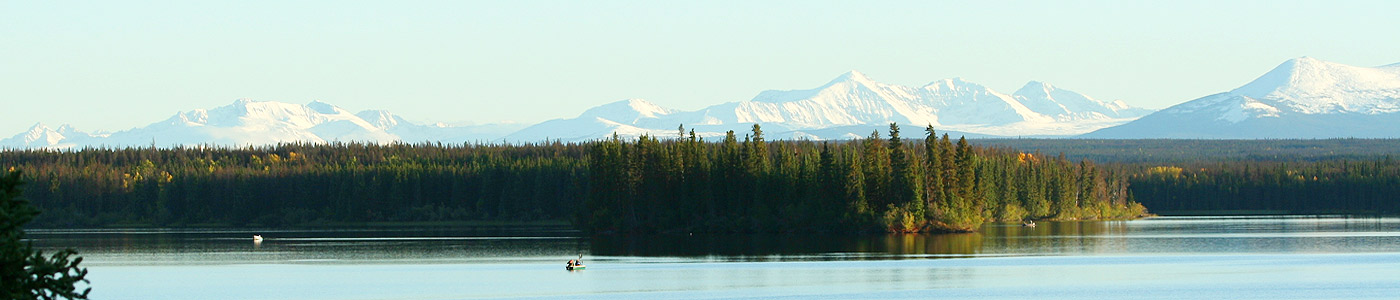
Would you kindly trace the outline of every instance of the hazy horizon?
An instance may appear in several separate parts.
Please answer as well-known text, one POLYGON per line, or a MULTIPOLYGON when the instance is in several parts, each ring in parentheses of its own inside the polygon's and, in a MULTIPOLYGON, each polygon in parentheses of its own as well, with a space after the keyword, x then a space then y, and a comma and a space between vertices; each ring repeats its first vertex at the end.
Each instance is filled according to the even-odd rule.
POLYGON ((256 1, 232 3, 138 2, 53 3, 0 2, 0 82, 8 117, 0 121, 0 138, 22 132, 34 123, 69 124, 86 131, 129 129, 167 118, 180 111, 224 106, 239 98, 297 103, 321 100, 353 111, 385 109, 417 121, 459 123, 534 122, 575 116, 587 108, 623 99, 642 98, 669 108, 692 110, 716 103, 748 100, 763 90, 811 89, 849 70, 861 71, 879 82, 915 86, 946 78, 960 77, 1008 93, 1029 81, 1043 81, 1106 101, 1122 100, 1134 106, 1161 108, 1240 86, 1286 60, 1306 56, 1360 67, 1400 63, 1400 41, 1389 40, 1400 21, 1387 15, 1400 4, 1382 1, 1325 2, 1321 1, 1139 2, 1089 1, 947 3, 914 1, 841 2, 569 2, 563 1, 352 3, 333 1, 282 2, 256 1))

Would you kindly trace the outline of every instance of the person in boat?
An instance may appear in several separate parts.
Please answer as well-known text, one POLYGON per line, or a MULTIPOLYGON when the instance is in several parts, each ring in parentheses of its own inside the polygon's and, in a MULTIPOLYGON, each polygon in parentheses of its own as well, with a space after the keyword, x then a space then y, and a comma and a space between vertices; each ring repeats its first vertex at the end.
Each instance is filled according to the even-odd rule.
POLYGON ((576 264, 576 261, 574 260, 569 260, 567 264, 566 268, 572 269, 576 264))

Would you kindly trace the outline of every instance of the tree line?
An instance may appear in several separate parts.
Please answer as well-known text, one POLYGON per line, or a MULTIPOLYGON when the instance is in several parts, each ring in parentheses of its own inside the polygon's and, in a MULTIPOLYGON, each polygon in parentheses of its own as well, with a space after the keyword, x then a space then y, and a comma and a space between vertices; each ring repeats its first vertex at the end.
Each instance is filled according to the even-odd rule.
POLYGON ((1278 140, 1239 144, 1218 141, 1000 140, 954 141, 927 128, 920 139, 903 139, 896 125, 883 137, 876 131, 866 138, 846 141, 767 141, 758 127, 740 137, 734 132, 714 142, 692 136, 617 138, 585 143, 491 144, 288 144, 264 147, 203 147, 0 151, 0 169, 25 170, 25 196, 44 212, 31 223, 36 227, 187 226, 304 226, 406 222, 473 222, 568 221, 590 230, 628 232, 958 231, 975 229, 981 222, 1032 219, 1120 218, 1143 213, 1135 202, 1165 213, 1258 212, 1287 213, 1400 213, 1392 198, 1400 184, 1400 167, 1389 155, 1400 150, 1400 140, 1278 140), (1064 151, 1053 156, 1010 148, 1029 145, 1064 151), (1101 157, 1110 163, 1094 164, 1081 157, 1101 157))
POLYGON ((945 133, 940 138, 930 125, 922 139, 904 140, 897 124, 890 124, 888 139, 873 131, 870 137, 846 142, 766 141, 758 124, 741 139, 731 130, 719 143, 707 143, 691 132, 687 138, 663 139, 646 135, 629 142, 617 137, 589 144, 589 195, 577 219, 584 228, 596 231, 637 232, 782 232, 845 231, 938 232, 975 231, 983 222, 1034 219, 1091 219, 1128 218, 1145 214, 1145 208, 1131 200, 1125 174, 1101 168, 1088 161, 1075 163, 1063 158, 1002 148, 975 147, 960 137, 954 144, 945 133))
POLYGON ((922 140, 903 140, 893 124, 888 139, 875 132, 869 138, 843 142, 765 141, 758 125, 742 141, 732 133, 720 142, 708 142, 694 136, 663 139, 646 135, 630 142, 616 138, 586 143, 492 144, 287 144, 263 147, 202 147, 54 150, 12 150, 0 152, 0 167, 23 170, 30 185, 24 194, 45 212, 33 221, 36 227, 186 226, 302 226, 407 222, 520 221, 567 220, 589 230, 639 232, 682 231, 745 232, 845 231, 974 231, 982 222, 1033 219, 1123 218, 1143 213, 1143 208, 1131 201, 1124 174, 1083 162, 1001 148, 974 147, 961 138, 955 143, 928 128, 922 140))
POLYGON ((39 227, 179 226, 286 226, 352 224, 383 222, 521 221, 568 219, 580 205, 587 188, 584 146, 578 144, 484 145, 399 144, 389 145, 336 143, 332 144, 288 144, 265 147, 223 148, 211 147, 84 149, 79 151, 13 150, 0 152, 0 166, 23 171, 29 184, 24 195, 45 212, 32 222, 39 227))
POLYGON ((1325 213, 1354 214, 1400 214, 1400 206, 1393 196, 1400 192, 1400 174, 1393 156, 1400 153, 1400 139, 1345 139, 1226 140, 1183 140, 997 139, 976 140, 976 144, 1060 153, 1072 159, 1089 159, 1124 174, 1129 174, 1130 190, 1136 200, 1162 214, 1310 214, 1325 213))
POLYGON ((1227 163, 1250 162, 1304 162, 1381 159, 1388 155, 1400 154, 1400 139, 1362 139, 1352 138, 1328 139, 1218 140, 1148 139, 1090 139, 1048 138, 1040 139, 1028 138, 1024 139, 977 139, 972 142, 983 146, 1033 150, 1048 153, 1063 153, 1072 160, 1087 160, 1106 165, 1115 164, 1147 164, 1160 165, 1222 162, 1227 163))
POLYGON ((1358 160, 1337 159, 1333 160, 1296 162, 1241 161, 1150 166, 1146 165, 1124 166, 1137 169, 1130 179, 1136 199, 1159 212, 1178 214, 1214 214, 1234 212, 1301 214, 1333 213, 1354 214, 1400 214, 1400 204, 1395 195, 1400 195, 1400 163, 1386 156, 1377 158, 1358 160))

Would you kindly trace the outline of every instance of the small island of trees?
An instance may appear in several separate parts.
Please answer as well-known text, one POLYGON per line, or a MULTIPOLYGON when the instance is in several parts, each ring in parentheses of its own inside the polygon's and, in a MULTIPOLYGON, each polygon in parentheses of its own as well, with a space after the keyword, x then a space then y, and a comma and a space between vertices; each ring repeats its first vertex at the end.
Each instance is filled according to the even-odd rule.
POLYGON ((1063 158, 996 148, 974 147, 961 138, 954 144, 945 133, 941 139, 930 125, 921 141, 910 142, 901 138, 899 125, 891 123, 887 140, 874 131, 869 138, 848 142, 766 141, 758 124, 741 141, 731 130, 720 143, 705 143, 691 131, 688 137, 664 140, 645 135, 630 143, 617 137, 589 144, 589 195, 578 219, 584 228, 602 232, 756 232, 869 231, 910 232, 963 232, 976 230, 983 222, 1034 219, 1122 219, 1146 214, 1145 208, 1131 200, 1124 175, 1099 168, 1087 160, 1075 164, 1063 158))

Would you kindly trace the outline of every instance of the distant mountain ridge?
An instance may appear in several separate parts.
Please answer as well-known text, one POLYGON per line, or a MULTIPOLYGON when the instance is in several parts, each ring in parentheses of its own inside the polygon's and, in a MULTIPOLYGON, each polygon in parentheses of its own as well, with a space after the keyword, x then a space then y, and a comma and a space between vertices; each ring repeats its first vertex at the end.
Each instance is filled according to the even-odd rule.
POLYGON ((1353 66, 1304 57, 1286 61, 1253 81, 1231 91, 1210 95, 1170 107, 1123 125, 1098 130, 1082 136, 1090 138, 1214 138, 1237 139, 1286 138, 1400 138, 1400 63, 1370 68, 1353 66))
POLYGON ((720 103, 695 111, 678 111, 640 99, 622 100, 588 109, 575 118, 550 120, 527 127, 518 125, 453 126, 415 124, 387 111, 371 110, 354 113, 318 100, 305 105, 241 99, 227 106, 181 112, 164 121, 124 131, 97 134, 77 131, 66 125, 54 129, 38 123, 27 132, 0 141, 0 148, 52 148, 199 145, 263 145, 290 142, 320 143, 342 141, 381 143, 433 141, 450 143, 499 141, 521 143, 548 141, 584 141, 609 137, 615 134, 626 137, 644 135, 675 136, 682 125, 703 137, 720 137, 730 130, 746 132, 752 124, 761 124, 771 139, 848 139, 867 136, 873 131, 884 132, 890 122, 918 128, 933 124, 940 131, 976 137, 1015 136, 1067 136, 1122 123, 1146 114, 1151 110, 1131 107, 1121 101, 1105 102, 1044 83, 1032 81, 1013 94, 1007 94, 958 78, 940 80, 918 87, 881 83, 853 70, 811 90, 765 90, 749 101, 720 103))
POLYGON ((642 99, 630 99, 603 105, 585 112, 576 118, 551 120, 525 128, 506 137, 507 141, 525 141, 551 139, 580 140, 603 138, 615 132, 623 136, 650 135, 674 135, 679 125, 694 129, 702 136, 721 136, 728 130, 743 132, 752 124, 760 124, 775 138, 826 140, 868 136, 869 128, 886 128, 890 122, 921 128, 931 124, 941 131, 948 130, 978 136, 1072 135, 1123 123, 1151 112, 1151 110, 1131 107, 1121 101, 1102 102, 1082 94, 1034 81, 1015 94, 1004 94, 978 84, 957 78, 935 81, 919 88, 876 82, 860 72, 850 71, 816 88, 804 90, 765 90, 748 101, 723 103, 688 112, 664 108, 642 99), (1027 106, 1027 102, 1035 104, 1035 108, 1027 106))
POLYGON ((39 123, 26 131, 0 141, 0 149, 202 145, 262 145, 290 142, 324 143, 353 141, 374 143, 417 142, 499 142, 586 141, 613 136, 675 136, 691 129, 704 138, 722 137, 726 131, 747 132, 752 124, 760 124, 769 139, 849 139, 869 136, 872 131, 883 133, 890 122, 916 128, 932 125, 940 132, 977 137, 1189 138, 1257 139, 1266 138, 1400 138, 1400 63, 1376 67, 1359 67, 1304 57, 1289 60, 1239 88, 1193 100, 1155 112, 1118 101, 1105 102, 1043 82, 1031 81, 1009 95, 960 78, 938 80, 918 87, 881 83, 853 70, 813 89, 762 91, 750 100, 719 103, 690 112, 667 108, 642 99, 628 99, 594 107, 573 118, 551 120, 528 126, 517 124, 494 124, 470 126, 413 123, 388 111, 372 110, 353 113, 319 100, 304 105, 242 99, 225 106, 180 112, 168 119, 142 127, 116 132, 83 132, 64 124, 55 128, 39 123))
POLYGON ((89 147, 109 147, 199 145, 221 145, 228 146, 265 145, 294 142, 318 143, 335 142, 366 142, 370 143, 419 142, 427 141, 457 143, 490 140, 522 127, 518 125, 447 126, 413 124, 387 111, 366 111, 355 114, 325 102, 316 101, 303 105, 277 102, 240 99, 231 104, 211 109, 197 109, 178 113, 166 120, 130 130, 108 133, 91 133, 78 131, 67 125, 54 129, 40 123, 35 125, 25 132, 0 141, 0 148, 46 148, 59 149, 89 147))

